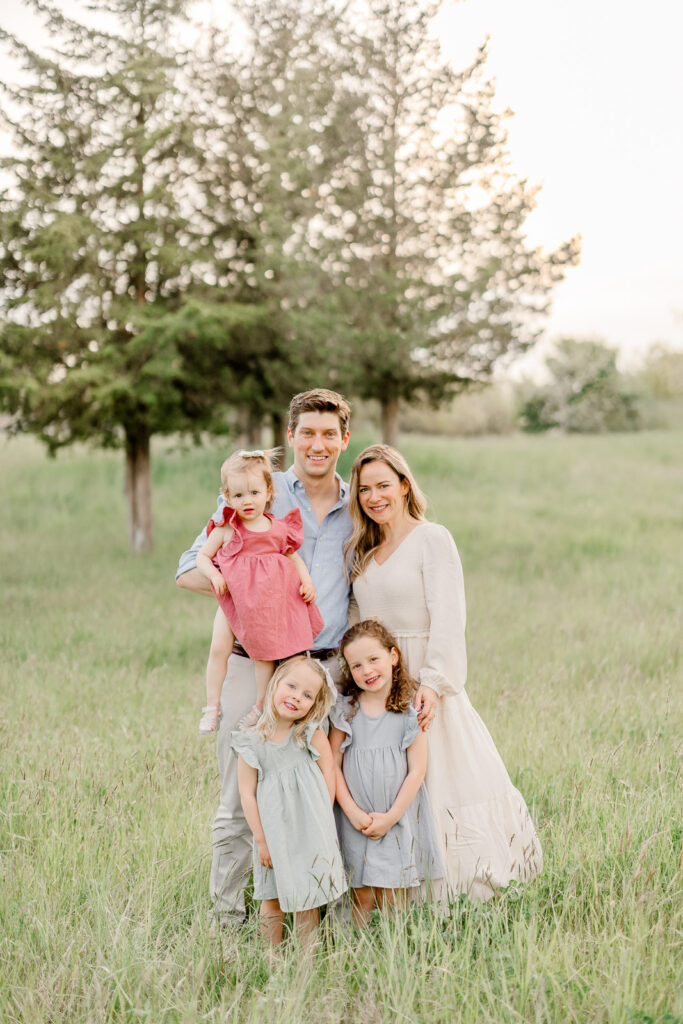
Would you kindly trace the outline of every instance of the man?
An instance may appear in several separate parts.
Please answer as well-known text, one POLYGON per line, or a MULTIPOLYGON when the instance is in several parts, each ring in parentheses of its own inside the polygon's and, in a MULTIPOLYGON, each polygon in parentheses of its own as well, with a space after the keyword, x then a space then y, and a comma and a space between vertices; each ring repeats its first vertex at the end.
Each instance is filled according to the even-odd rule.
MULTIPOLYGON (((312 656, 318 658, 334 676, 339 673, 335 653, 348 623, 349 585, 345 577, 343 549, 351 530, 348 502, 348 487, 336 472, 338 458, 348 445, 350 408, 341 395, 323 388, 294 395, 289 407, 288 442, 294 453, 294 463, 286 473, 274 473, 275 499, 271 511, 278 519, 295 507, 301 510, 305 539, 299 552, 310 573, 317 592, 316 604, 325 622, 324 629, 317 635, 312 656)), ((221 786, 220 804, 214 820, 212 832, 213 851, 210 890, 219 923, 240 922, 245 914, 244 891, 252 867, 252 838, 242 811, 237 782, 237 760, 230 748, 230 734, 254 703, 255 685, 253 666, 237 642, 230 658, 221 698, 222 717, 217 735, 217 755, 221 786)), ((196 568, 196 555, 207 537, 204 530, 180 559, 176 581, 181 588, 212 596, 210 584, 196 568)), ((216 519, 226 501, 219 496, 216 519)))

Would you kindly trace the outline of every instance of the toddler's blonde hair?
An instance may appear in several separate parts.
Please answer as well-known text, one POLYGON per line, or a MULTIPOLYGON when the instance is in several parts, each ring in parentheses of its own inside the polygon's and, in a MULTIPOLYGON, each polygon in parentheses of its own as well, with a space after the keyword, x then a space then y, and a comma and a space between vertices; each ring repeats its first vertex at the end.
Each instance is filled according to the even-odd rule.
POLYGON ((326 672, 316 659, 305 655, 296 655, 280 663, 268 683, 264 703, 263 712, 255 728, 261 733, 264 739, 270 739, 274 733, 278 722, 274 702, 274 694, 280 680, 285 677, 295 664, 305 662, 320 676, 321 686, 312 706, 304 717, 294 722, 293 727, 294 740, 301 748, 305 747, 304 733, 307 725, 312 722, 321 722, 328 714, 335 699, 327 680, 326 672))
POLYGON ((265 482, 268 492, 268 500, 266 506, 266 511, 270 510, 274 497, 272 460, 279 457, 281 449, 276 448, 268 450, 241 450, 234 453, 226 459, 221 468, 221 492, 224 498, 229 502, 229 484, 230 476, 240 473, 261 473, 265 482))

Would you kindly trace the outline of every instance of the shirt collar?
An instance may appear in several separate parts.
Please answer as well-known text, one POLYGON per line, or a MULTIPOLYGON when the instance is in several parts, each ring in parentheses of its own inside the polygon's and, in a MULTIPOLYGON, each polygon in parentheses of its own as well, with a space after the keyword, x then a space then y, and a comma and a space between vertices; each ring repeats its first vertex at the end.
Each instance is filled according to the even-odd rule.
MULTIPOLYGON (((300 488, 305 489, 303 483, 294 471, 293 465, 285 471, 285 475, 294 488, 300 488)), ((338 472, 335 472, 335 478, 338 482, 339 486, 339 500, 343 500, 347 497, 349 486, 342 478, 338 472)))

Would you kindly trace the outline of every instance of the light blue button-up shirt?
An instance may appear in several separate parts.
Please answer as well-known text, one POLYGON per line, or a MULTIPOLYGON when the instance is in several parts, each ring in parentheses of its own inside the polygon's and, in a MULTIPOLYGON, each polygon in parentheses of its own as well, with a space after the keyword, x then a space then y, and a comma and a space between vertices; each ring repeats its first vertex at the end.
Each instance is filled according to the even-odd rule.
MULTIPOLYGON (((326 625, 315 639, 315 649, 337 648, 348 625, 348 609, 350 587, 344 573, 343 548, 351 533, 348 485, 335 473, 339 486, 339 499, 319 525, 303 484, 291 468, 283 473, 273 473, 275 496, 271 511, 278 519, 294 508, 299 508, 303 520, 304 540, 299 552, 310 573, 317 592, 316 603, 326 625)), ((196 538, 191 548, 181 555, 176 576, 196 567, 196 555, 208 537, 205 528, 196 538)), ((223 508, 227 503, 220 494, 214 519, 221 522, 223 508)))

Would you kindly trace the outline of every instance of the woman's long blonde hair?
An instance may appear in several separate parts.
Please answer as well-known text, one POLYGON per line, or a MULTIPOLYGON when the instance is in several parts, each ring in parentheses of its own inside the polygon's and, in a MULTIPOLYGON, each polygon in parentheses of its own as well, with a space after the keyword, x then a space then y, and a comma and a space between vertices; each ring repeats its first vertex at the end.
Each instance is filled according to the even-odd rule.
POLYGON ((424 521, 427 502, 402 454, 388 445, 376 444, 367 448, 358 455, 352 466, 350 477, 350 494, 349 507, 352 523, 352 532, 344 550, 347 575, 351 582, 363 573, 375 550, 381 542, 381 529, 362 510, 359 499, 359 488, 360 472, 364 466, 375 461, 384 463, 397 474, 401 482, 407 481, 408 489, 405 497, 408 514, 417 521, 424 521))
POLYGON ((287 675, 293 665, 305 661, 321 678, 321 687, 312 706, 304 717, 295 721, 293 725, 293 738, 300 747, 305 747, 304 733, 307 725, 312 722, 322 722, 328 714, 335 699, 324 669, 316 659, 305 655, 297 655, 282 662, 276 669, 268 683, 264 703, 263 712, 257 724, 254 728, 261 733, 264 739, 270 739, 275 732, 278 722, 274 702, 274 694, 280 680, 287 675))

